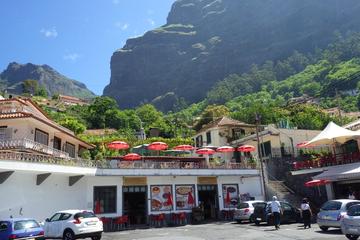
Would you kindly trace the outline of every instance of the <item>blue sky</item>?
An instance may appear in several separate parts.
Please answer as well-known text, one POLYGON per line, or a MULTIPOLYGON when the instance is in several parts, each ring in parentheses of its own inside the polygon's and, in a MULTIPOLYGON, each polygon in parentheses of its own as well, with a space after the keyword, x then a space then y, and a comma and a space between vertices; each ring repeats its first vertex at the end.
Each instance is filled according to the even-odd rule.
POLYGON ((0 4, 1 14, 0 27, 1 31, 0 38, 0 72, 4 70, 10 62, 15 61, 21 63, 47 64, 66 76, 85 83, 89 89, 101 96, 104 87, 110 82, 110 59, 113 52, 122 47, 128 38, 141 35, 147 31, 162 25, 166 23, 166 18, 172 4, 176 0, 30 0, 1 0, 0 4))

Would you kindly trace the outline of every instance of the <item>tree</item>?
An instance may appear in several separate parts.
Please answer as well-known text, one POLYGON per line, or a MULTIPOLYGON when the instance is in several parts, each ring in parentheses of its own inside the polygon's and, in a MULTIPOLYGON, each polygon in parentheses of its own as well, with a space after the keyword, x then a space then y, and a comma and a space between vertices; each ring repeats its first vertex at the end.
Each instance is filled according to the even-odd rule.
POLYGON ((69 118, 68 116, 63 119, 59 121, 59 124, 73 131, 76 135, 79 134, 83 133, 86 129, 86 126, 77 120, 77 119, 70 117, 69 118))
POLYGON ((35 94, 38 90, 38 81, 30 79, 23 81, 22 88, 23 86, 23 92, 24 94, 35 95, 35 94))
POLYGON ((36 96, 40 96, 46 98, 48 97, 48 94, 46 89, 45 86, 40 86, 42 87, 38 87, 34 95, 36 96))
POLYGON ((88 111, 86 116, 85 117, 89 124, 91 128, 103 128, 108 127, 106 124, 106 115, 105 113, 110 110, 117 110, 118 106, 116 102, 113 98, 107 97, 96 97, 92 103, 88 107, 88 111))

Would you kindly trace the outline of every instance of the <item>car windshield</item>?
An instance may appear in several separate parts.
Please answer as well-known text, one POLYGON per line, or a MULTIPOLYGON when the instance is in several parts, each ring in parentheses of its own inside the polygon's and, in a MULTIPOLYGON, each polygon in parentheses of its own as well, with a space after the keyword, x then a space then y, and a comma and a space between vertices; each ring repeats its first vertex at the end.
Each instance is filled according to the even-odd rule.
POLYGON ((354 205, 350 207, 347 212, 347 215, 352 216, 360 216, 360 205, 354 205))
POLYGON ((91 218, 96 217, 94 213, 86 211, 82 212, 80 212, 75 214, 74 216, 75 220, 77 218, 91 218))
POLYGON ((35 228, 39 228, 41 226, 34 220, 21 220, 19 221, 15 221, 14 224, 14 230, 19 230, 35 228))
POLYGON ((329 211, 340 210, 342 205, 342 203, 338 201, 329 201, 325 203, 321 208, 321 210, 325 211, 329 211))
POLYGON ((238 209, 242 209, 250 207, 249 206, 249 204, 247 203, 240 203, 238 207, 238 209))

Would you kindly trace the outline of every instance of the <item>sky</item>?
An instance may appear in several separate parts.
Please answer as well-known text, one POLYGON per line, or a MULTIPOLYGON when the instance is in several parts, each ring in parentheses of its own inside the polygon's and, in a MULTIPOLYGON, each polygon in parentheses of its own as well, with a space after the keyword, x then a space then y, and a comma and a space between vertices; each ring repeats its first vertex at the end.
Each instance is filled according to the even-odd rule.
POLYGON ((0 5, 1 12, 0 21, 0 72, 4 71, 10 62, 42 64, 47 64, 65 76, 85 83, 89 89, 98 95, 102 95, 103 90, 110 80, 110 60, 114 51, 122 47, 128 38, 139 36, 150 30, 165 24, 167 16, 174 0, 30 0, 1 0, 0 5))

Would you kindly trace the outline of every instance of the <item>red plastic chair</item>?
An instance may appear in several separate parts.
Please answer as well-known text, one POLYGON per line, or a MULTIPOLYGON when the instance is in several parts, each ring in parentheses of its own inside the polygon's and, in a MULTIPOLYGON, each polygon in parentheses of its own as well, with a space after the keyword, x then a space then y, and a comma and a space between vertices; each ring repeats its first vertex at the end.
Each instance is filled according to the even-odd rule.
POLYGON ((164 226, 165 224, 165 214, 161 213, 162 214, 159 214, 157 218, 157 223, 158 221, 159 226, 164 226))
POLYGON ((105 231, 109 231, 111 228, 111 222, 112 222, 110 218, 101 217, 100 219, 103 223, 104 232, 105 231))
POLYGON ((172 223, 177 225, 179 222, 179 214, 175 213, 172 213, 171 217, 172 223))
POLYGON ((180 212, 178 216, 179 222, 179 224, 183 224, 186 225, 187 224, 187 220, 186 213, 185 212, 181 212, 181 214, 180 212))

